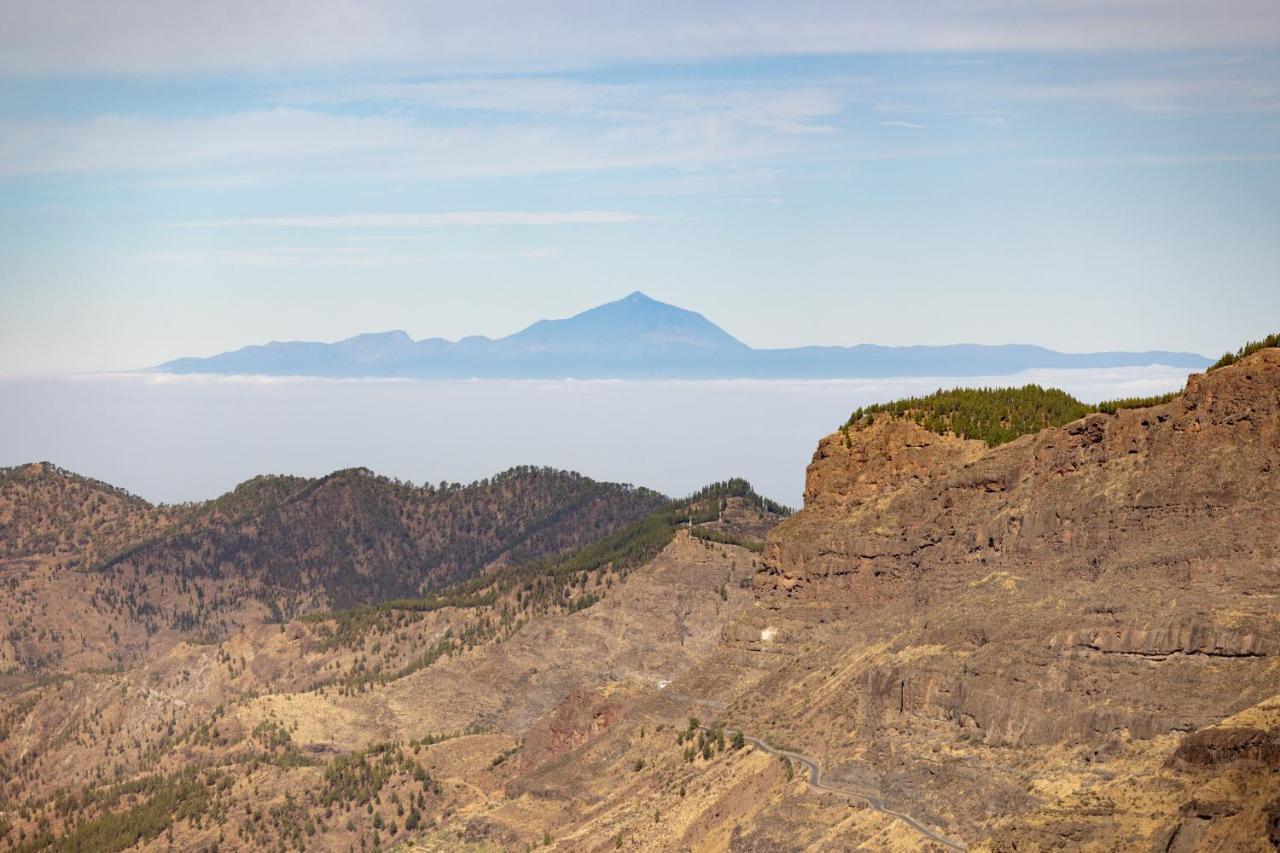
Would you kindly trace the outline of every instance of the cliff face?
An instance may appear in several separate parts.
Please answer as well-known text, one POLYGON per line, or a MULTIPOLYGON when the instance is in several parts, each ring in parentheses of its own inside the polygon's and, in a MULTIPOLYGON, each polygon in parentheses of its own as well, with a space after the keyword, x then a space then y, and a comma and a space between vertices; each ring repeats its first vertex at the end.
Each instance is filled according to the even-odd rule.
POLYGON ((17 831, 98 832, 104 779, 161 773, 175 786, 187 767, 225 768, 209 803, 228 823, 178 817, 174 845, 187 850, 227 842, 257 849, 300 838, 314 817, 313 847, 339 848, 374 834, 428 849, 553 846, 563 850, 935 850, 920 825, 979 850, 1271 850, 1280 836, 1280 350, 1264 351, 1189 382, 1182 397, 1164 406, 1085 418, 993 449, 880 415, 822 441, 809 469, 805 509, 781 524, 747 498, 729 498, 700 534, 766 541, 764 553, 680 533, 647 565, 576 572, 568 586, 521 585, 511 596, 422 612, 392 608, 268 624, 265 607, 237 615, 220 643, 188 642, 166 621, 201 603, 224 619, 209 566, 294 589, 279 563, 405 568, 419 554, 486 555, 498 532, 504 554, 573 544, 648 497, 551 477, 533 485, 507 478, 433 497, 353 471, 314 482, 264 477, 208 508, 175 520, 125 495, 36 466, 0 475, 0 530, 22 534, 0 558, 0 671, 0 799, 46 805, 6 811, 17 831), (94 574, 67 570, 139 531, 164 533, 94 574), (751 735, 741 747, 718 748, 693 718, 751 735), (72 828, 55 789, 92 789, 72 828), (757 746, 754 738, 811 758, 799 765, 757 746))
POLYGON ((1058 577, 1098 578, 1104 574, 1158 570, 1179 577, 1202 571, 1252 570, 1277 555, 1276 519, 1280 504, 1280 350, 1265 350, 1236 366, 1191 377, 1181 398, 1159 407, 1096 415, 989 450, 980 443, 935 435, 909 421, 883 419, 867 428, 824 438, 808 470, 805 509, 775 530, 766 555, 773 583, 802 595, 837 584, 870 601, 908 594, 928 599, 944 593, 971 568, 1032 570, 1058 577))
MULTIPOLYGON (((773 530, 756 583, 761 605, 725 632, 740 653, 784 659, 730 709, 785 725, 785 704, 806 701, 804 717, 785 735, 824 755, 830 765, 879 788, 891 802, 910 803, 964 838, 993 837, 993 846, 1122 845, 1192 837, 1178 828, 1190 820, 1198 845, 1264 837, 1263 806, 1280 795, 1274 773, 1259 775, 1235 811, 1196 817, 1195 790, 1237 772, 1207 767, 1201 741, 1189 741, 1177 762, 1170 757, 1185 736, 1280 695, 1280 350, 1269 349, 1213 373, 1191 376, 1182 395, 1164 406, 1095 415, 997 447, 935 435, 909 421, 885 419, 823 439, 808 471, 805 508, 773 530), (1110 806, 1090 805, 1102 778, 1108 779, 1110 806), (1157 774, 1159 797, 1139 779, 1157 774)), ((1261 734, 1238 750, 1248 766, 1272 755, 1261 734)), ((1198 736, 1212 746, 1220 734, 1198 736)))

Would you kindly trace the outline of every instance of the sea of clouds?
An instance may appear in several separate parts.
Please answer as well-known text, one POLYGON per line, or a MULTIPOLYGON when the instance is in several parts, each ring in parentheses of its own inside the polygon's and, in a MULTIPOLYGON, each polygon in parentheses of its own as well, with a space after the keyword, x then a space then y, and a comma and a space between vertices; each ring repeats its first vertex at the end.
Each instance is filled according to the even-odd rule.
POLYGON ((0 466, 43 460, 119 485, 151 500, 171 502, 210 498, 259 473, 315 475, 354 465, 413 482, 469 482, 518 464, 539 464, 574 470, 599 479, 629 482, 681 496, 712 480, 744 475, 763 493, 794 506, 800 503, 805 469, 819 438, 835 430, 856 406, 957 386, 1008 386, 1029 383, 1060 387, 1085 401, 1154 394, 1182 387, 1187 370, 1159 367, 1028 371, 1013 376, 800 381, 511 381, 333 380, 329 379, 111 374, 0 379, 0 393, 10 403, 0 423, 0 466))

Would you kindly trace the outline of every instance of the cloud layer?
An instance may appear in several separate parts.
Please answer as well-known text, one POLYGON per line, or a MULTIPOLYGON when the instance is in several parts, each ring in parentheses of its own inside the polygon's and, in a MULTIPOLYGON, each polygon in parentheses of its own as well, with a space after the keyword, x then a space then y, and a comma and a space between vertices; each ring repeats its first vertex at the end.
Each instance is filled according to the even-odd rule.
POLYGON ((243 218, 186 222, 180 224, 190 226, 252 226, 257 227, 374 229, 413 229, 455 227, 527 226, 618 224, 642 221, 655 218, 647 215, 620 211, 577 211, 555 212, 511 211, 463 211, 452 212, 408 214, 390 213, 366 213, 341 215, 243 218))
POLYGON ((283 0, 273 3, 130 0, 102 4, 93 0, 46 0, 40 3, 7 3, 0 44, 0 74, 148 74, 277 71, 379 65, 449 73, 584 67, 605 62, 706 60, 739 56, 901 51, 1164 50, 1276 47, 1280 42, 1280 14, 1273 0, 921 0, 909 3, 802 0, 785 4, 763 0, 699 2, 558 0, 530 3, 517 0, 448 0, 430 3, 394 0, 353 3, 342 0, 283 0))

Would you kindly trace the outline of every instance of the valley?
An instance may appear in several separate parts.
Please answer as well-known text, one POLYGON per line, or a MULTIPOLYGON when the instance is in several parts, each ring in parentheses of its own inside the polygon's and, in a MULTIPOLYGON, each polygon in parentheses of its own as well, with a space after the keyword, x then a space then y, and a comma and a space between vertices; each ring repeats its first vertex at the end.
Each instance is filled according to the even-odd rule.
POLYGON ((861 410, 819 443, 807 472, 803 509, 792 513, 732 479, 679 499, 548 469, 520 468, 474 484, 421 487, 350 469, 321 478, 259 477, 214 501, 162 507, 44 463, 5 470, 0 485, 0 850, 947 850, 1271 850, 1280 837, 1280 349, 1265 345, 1190 377, 1181 394, 1078 409, 1046 392, 941 394, 861 410))

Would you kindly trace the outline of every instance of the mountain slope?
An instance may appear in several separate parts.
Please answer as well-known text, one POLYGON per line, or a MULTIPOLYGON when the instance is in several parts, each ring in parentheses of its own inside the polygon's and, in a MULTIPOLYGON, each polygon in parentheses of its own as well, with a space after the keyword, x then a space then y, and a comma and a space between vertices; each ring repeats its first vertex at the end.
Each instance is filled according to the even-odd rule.
MULTIPOLYGON (((162 630, 139 641, 139 655, 116 669, 62 669, 53 661, 0 679, 0 836, 28 848, 119 849, 142 837, 145 849, 377 849, 742 850, 931 850, 945 837, 975 850, 1271 850, 1280 838, 1280 526, 1280 350, 1267 348, 1190 379, 1182 394, 1153 406, 1111 407, 1071 420, 1073 402, 1051 392, 967 392, 884 405, 821 441, 807 473, 805 508, 787 518, 738 480, 716 485, 571 552, 492 568, 428 595, 271 624, 263 611, 210 642, 168 642, 162 630)), ((346 501, 391 507, 367 473, 342 472, 325 481, 261 478, 177 521, 172 536, 207 530, 248 550, 294 547, 266 518, 306 508, 289 526, 352 511, 346 501)), ((363 554, 360 533, 380 517, 364 509, 337 523, 334 550, 363 554)), ((164 575, 94 574, 127 594, 152 594, 164 575)), ((399 526, 412 539, 415 513, 405 512, 399 526)), ((39 595, 26 588, 0 605, 39 595)), ((206 554, 202 543, 174 554, 206 554)))
MULTIPOLYGON (((776 506, 736 480, 714 485, 683 501, 672 502, 613 536, 552 558, 496 567, 483 577, 452 585, 436 597, 273 624, 251 620, 219 641, 168 643, 160 630, 144 654, 115 668, 62 669, 56 660, 0 679, 0 815, 0 839, 21 849, 123 849, 136 843, 191 849, 338 848, 411 837, 456 810, 472 808, 477 792, 500 776, 485 773, 516 753, 517 736, 578 693, 668 680, 706 657, 727 620, 750 601, 748 582, 758 556, 747 549, 696 540, 676 528, 686 520, 714 522, 719 536, 755 536, 777 522, 776 506)), ((282 501, 311 499, 297 490, 324 491, 324 482, 264 476, 196 512, 248 523, 282 501)), ((563 746, 550 736, 535 751, 543 758, 557 755, 563 746)))
POLYGON ((47 462, 0 469, 0 560, 49 554, 72 568, 85 565, 159 529, 175 514, 174 510, 154 507, 142 499, 107 484, 63 470, 47 462))
POLYGON ((579 695, 526 735, 523 764, 504 773, 503 795, 446 822, 432 844, 491 837, 511 846, 536 840, 539 828, 561 849, 900 850, 942 849, 908 823, 871 806, 878 804, 975 850, 1270 850, 1280 839, 1280 669, 1280 575, 1280 350, 1271 349, 1191 380, 1181 396, 1160 405, 1093 414, 998 444, 931 431, 908 415, 874 417, 861 428, 823 438, 808 472, 805 507, 770 532, 753 602, 725 626, 718 649, 659 690, 579 695), (736 749, 714 735, 736 729, 816 762, 826 788, 815 788, 807 767, 747 743, 736 749))
POLYGON ((1280 542, 1280 350, 1270 349, 1208 374, 1192 375, 1183 394, 1163 405, 1096 414, 997 446, 935 433, 905 417, 876 417, 868 426, 824 438, 808 471, 805 508, 772 532, 758 584, 761 605, 726 630, 757 673, 724 691, 727 720, 756 727, 819 758, 834 772, 955 836, 1001 849, 1154 847, 1191 830, 1228 848, 1247 849, 1266 838, 1262 807, 1280 797, 1271 757, 1235 772, 1228 761, 1177 764, 1172 757, 1187 733, 1205 729, 1280 695, 1277 561, 1280 542), (1231 805, 1214 811, 1201 805, 1216 785, 1231 805))
POLYGON ((0 600, 0 672, 125 666, 185 640, 215 641, 258 622, 426 593, 508 561, 528 562, 596 541, 668 504, 668 499, 649 490, 595 481, 569 472, 522 467, 467 486, 417 487, 354 469, 319 478, 260 476, 215 500, 189 506, 157 508, 105 486, 46 466, 25 466, 0 476, 0 524, 14 533, 3 541, 8 553, 0 558, 0 580, 8 594, 0 600))
POLYGON ((885 347, 871 345, 754 350, 701 315, 651 298, 638 292, 565 319, 540 321, 505 338, 466 337, 456 342, 435 338, 414 342, 402 331, 363 335, 335 343, 277 342, 204 358, 178 358, 154 369, 182 373, 448 378, 830 378, 839 377, 1005 375, 1033 368, 1142 366, 1156 364, 1203 369, 1209 360, 1195 354, 1157 351, 1068 354, 1025 345, 986 346, 966 344, 936 347, 885 347))
POLYGON ((314 480, 263 478, 245 484, 161 537, 128 549, 100 566, 99 570, 120 575, 253 579, 263 584, 263 595, 278 595, 284 600, 321 600, 336 608, 419 593, 474 575, 499 559, 529 560, 586 543, 644 515, 667 500, 650 490, 597 482, 573 473, 522 467, 465 487, 416 487, 380 477, 362 469, 342 471, 314 480))

